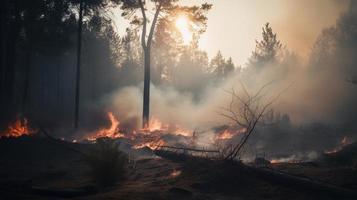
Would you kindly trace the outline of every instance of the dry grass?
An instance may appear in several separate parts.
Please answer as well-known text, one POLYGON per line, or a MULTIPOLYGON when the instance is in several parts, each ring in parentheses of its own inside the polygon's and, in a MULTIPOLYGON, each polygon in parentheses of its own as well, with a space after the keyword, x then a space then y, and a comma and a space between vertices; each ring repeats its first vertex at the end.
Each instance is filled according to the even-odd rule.
POLYGON ((119 146, 112 141, 104 138, 97 140, 94 150, 93 148, 88 155, 84 159, 85 163, 89 166, 90 170, 89 174, 93 181, 100 186, 110 186, 124 179, 126 165, 127 163, 127 156, 123 152, 119 151, 118 147, 119 146))

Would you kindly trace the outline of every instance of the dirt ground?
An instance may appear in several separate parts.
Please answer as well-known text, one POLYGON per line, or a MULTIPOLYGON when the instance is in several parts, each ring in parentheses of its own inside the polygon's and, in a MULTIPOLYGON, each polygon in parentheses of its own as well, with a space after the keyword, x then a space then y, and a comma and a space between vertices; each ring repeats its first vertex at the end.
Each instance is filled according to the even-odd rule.
MULTIPOLYGON (((0 187, 1 199, 68 199, 67 193, 73 194, 73 191, 86 191, 70 197, 73 199, 156 199, 239 199, 340 199, 335 197, 323 195, 278 183, 273 183, 260 177, 253 172, 233 165, 196 160, 176 162, 161 158, 151 158, 141 159, 134 163, 129 164, 126 174, 126 179, 109 188, 98 188, 88 177, 88 168, 81 160, 80 155, 44 139, 19 138, 12 140, 0 140, 0 187), (49 193, 43 192, 47 190, 53 191, 49 193)), ((355 170, 348 168, 329 168, 311 163, 309 164, 280 164, 271 166, 278 170, 282 170, 296 175, 310 177, 356 191, 356 184, 357 178, 355 170)), ((72 144, 76 148, 85 150, 88 145, 72 144)))

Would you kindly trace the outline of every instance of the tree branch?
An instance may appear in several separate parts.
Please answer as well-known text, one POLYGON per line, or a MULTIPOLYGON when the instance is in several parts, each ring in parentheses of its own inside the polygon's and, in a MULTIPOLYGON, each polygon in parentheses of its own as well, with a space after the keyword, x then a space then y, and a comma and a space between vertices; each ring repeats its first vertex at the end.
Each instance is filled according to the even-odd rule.
POLYGON ((161 10, 161 5, 162 7, 161 1, 157 7, 154 17, 153 22, 152 22, 149 34, 147 43, 147 47, 150 48, 151 46, 151 44, 155 28, 159 14, 161 10))
POLYGON ((145 48, 146 50, 146 46, 147 48, 145 37, 146 39, 146 31, 147 23, 147 19, 144 6, 142 0, 137 1, 139 2, 140 9, 142 14, 143 20, 143 26, 141 38, 141 44, 144 50, 145 48))

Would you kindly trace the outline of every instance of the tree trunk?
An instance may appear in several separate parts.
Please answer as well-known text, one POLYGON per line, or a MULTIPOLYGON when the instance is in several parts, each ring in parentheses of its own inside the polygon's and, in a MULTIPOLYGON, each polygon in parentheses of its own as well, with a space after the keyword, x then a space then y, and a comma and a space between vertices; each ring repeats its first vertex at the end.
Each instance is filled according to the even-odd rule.
POLYGON ((26 109, 28 98, 28 93, 30 81, 30 71, 32 66, 33 54, 33 26, 35 18, 35 15, 33 9, 30 8, 29 11, 30 12, 28 17, 29 19, 28 23, 29 23, 28 27, 27 38, 27 48, 26 57, 25 70, 24 79, 25 77, 24 84, 24 90, 21 109, 22 114, 26 115, 27 110, 26 109))
POLYGON ((1 23, 1 27, 0 31, 1 35, 1 52, 0 73, 0 102, 2 106, 3 104, 3 102, 1 101, 3 98, 4 90, 3 83, 5 75, 5 70, 7 54, 6 55, 7 47, 7 15, 8 15, 7 11, 8 7, 7 8, 8 4, 7 0, 4 0, 3 6, 0 8, 1 10, 1 19, 0 17, 1 23))
POLYGON ((82 31, 83 12, 83 0, 80 1, 80 6, 79 15, 78 26, 77 45, 77 64, 76 83, 75 104, 75 113, 74 126, 76 130, 78 128, 79 114, 79 105, 80 87, 80 76, 81 54, 81 49, 82 31))
POLYGON ((63 102, 61 90, 61 60, 60 58, 56 58, 58 59, 56 69, 56 90, 57 110, 57 114, 59 117, 60 118, 62 113, 63 107, 63 102))
POLYGON ((153 22, 152 22, 148 37, 146 42, 145 43, 146 31, 146 24, 147 20, 144 7, 142 1, 140 0, 139 3, 143 17, 144 21, 143 22, 143 27, 142 36, 141 40, 144 53, 144 85, 143 106, 143 128, 144 128, 148 127, 149 123, 149 118, 150 96, 150 65, 150 61, 151 45, 155 29, 159 14, 161 10, 161 3, 158 5, 154 15, 153 22))
POLYGON ((9 22, 9 28, 7 44, 6 49, 7 47, 6 54, 7 52, 5 65, 3 68, 3 72, 4 78, 2 86, 3 91, 2 91, 2 96, 1 105, 3 108, 2 112, 2 116, 8 119, 12 119, 15 115, 14 92, 15 76, 16 54, 16 46, 18 38, 20 33, 21 25, 21 19, 19 6, 18 1, 14 1, 14 10, 12 14, 15 16, 14 19, 9 22))
POLYGON ((150 96, 150 49, 148 48, 147 47, 144 51, 144 86, 143 105, 143 126, 144 128, 148 127, 149 123, 149 114, 150 96))

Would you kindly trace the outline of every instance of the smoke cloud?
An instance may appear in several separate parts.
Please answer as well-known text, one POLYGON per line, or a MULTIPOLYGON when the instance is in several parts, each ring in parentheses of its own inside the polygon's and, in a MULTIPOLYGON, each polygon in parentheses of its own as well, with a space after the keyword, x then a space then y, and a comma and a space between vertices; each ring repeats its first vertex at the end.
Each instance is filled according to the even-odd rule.
MULTIPOLYGON (((218 85, 208 85, 197 99, 193 93, 180 91, 174 88, 154 85, 151 86, 151 116, 158 119, 167 124, 173 123, 179 125, 188 130, 198 129, 203 131, 202 140, 209 141, 212 136, 214 128, 231 122, 219 114, 221 107, 227 106, 230 100, 230 96, 225 90, 235 89, 240 90, 240 80, 244 83, 249 91, 255 92, 266 83, 272 82, 264 93, 266 98, 261 101, 266 101, 282 92, 279 98, 272 107, 275 113, 275 125, 259 127, 255 134, 250 142, 250 154, 265 152, 272 155, 293 154, 298 158, 311 159, 326 149, 330 149, 338 145, 343 137, 347 136, 353 141, 356 137, 356 126, 354 122, 357 117, 357 108, 355 103, 357 99, 356 86, 347 80, 357 75, 357 60, 354 55, 357 50, 357 33, 355 24, 357 24, 357 8, 356 3, 351 2, 349 9, 337 20, 335 25, 322 31, 315 43, 307 63, 293 53, 286 51, 279 63, 267 66, 257 74, 245 69, 240 73, 236 73, 218 85)), ((142 106, 142 86, 128 86, 112 94, 108 103, 110 108, 121 120, 123 126, 135 128, 140 127, 142 106)))

